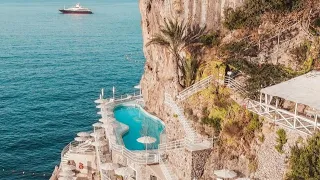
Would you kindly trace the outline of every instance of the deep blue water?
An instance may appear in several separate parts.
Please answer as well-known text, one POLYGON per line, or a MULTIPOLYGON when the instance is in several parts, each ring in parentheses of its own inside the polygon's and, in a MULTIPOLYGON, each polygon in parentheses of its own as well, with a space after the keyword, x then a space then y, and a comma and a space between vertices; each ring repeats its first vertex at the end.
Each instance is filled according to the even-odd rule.
POLYGON ((130 150, 145 150, 146 148, 150 149, 154 149, 157 148, 160 141, 160 135, 164 128, 162 124, 159 120, 152 117, 141 110, 137 107, 129 106, 119 106, 114 109, 114 115, 117 121, 118 121, 129 126, 129 131, 124 134, 122 138, 126 148, 130 150), (137 139, 144 136, 148 136, 152 137, 156 139, 156 143, 148 144, 147 148, 144 144, 138 142, 137 139))
POLYGON ((81 5, 93 9, 94 15, 64 15, 59 13, 58 8, 72 6, 77 2, 72 0, 0 0, 0 124, 0 179, 47 179, 53 169, 60 161, 60 153, 64 146, 74 138, 76 133, 80 131, 91 130, 91 124, 99 119, 93 100, 98 97, 101 88, 105 88, 105 94, 110 95, 112 86, 116 87, 118 95, 133 91, 132 87, 138 83, 143 72, 144 57, 142 51, 142 42, 140 22, 140 17, 137 0, 83 0, 81 5), (22 171, 29 175, 22 176, 22 171), (31 177, 32 172, 37 174, 31 177))

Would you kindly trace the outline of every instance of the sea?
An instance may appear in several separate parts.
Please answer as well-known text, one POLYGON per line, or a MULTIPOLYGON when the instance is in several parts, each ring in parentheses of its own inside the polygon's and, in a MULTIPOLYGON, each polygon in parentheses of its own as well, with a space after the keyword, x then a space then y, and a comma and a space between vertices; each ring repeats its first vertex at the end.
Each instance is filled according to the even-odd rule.
POLYGON ((139 82, 143 73, 144 60, 141 27, 141 19, 137 0, 82 0, 80 5, 90 8, 95 13, 91 15, 73 15, 61 14, 58 9, 75 5, 78 1, 70 0, 0 0, 0 179, 9 180, 49 179, 54 167, 59 164, 61 150, 75 137, 77 132, 92 130, 92 124, 99 119, 94 102, 99 96, 100 91, 104 87, 105 97, 111 97, 113 85, 117 95, 131 93, 139 82))

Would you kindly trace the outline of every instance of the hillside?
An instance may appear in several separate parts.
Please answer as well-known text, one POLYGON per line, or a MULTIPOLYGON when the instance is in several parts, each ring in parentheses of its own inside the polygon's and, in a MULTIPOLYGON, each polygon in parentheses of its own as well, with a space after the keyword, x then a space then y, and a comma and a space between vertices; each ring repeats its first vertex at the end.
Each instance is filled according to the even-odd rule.
POLYGON ((194 153, 190 155, 196 159, 191 163, 194 167, 185 167, 189 160, 183 160, 173 152, 168 153, 175 172, 180 179, 210 179, 214 168, 230 168, 236 170, 241 174, 260 179, 283 179, 288 167, 287 158, 290 154, 290 146, 294 145, 298 139, 307 137, 293 132, 286 132, 287 140, 283 148, 284 153, 280 153, 274 148, 277 144, 277 133, 281 128, 268 123, 261 118, 245 110, 241 105, 245 98, 257 99, 259 89, 276 84, 311 71, 320 69, 320 41, 319 37, 320 23, 320 2, 296 0, 289 1, 233 0, 212 1, 208 0, 197 1, 193 0, 140 0, 140 6, 144 44, 144 53, 146 58, 145 71, 141 82, 143 96, 148 110, 163 119, 166 124, 167 141, 180 139, 185 136, 184 129, 174 117, 170 109, 164 104, 165 92, 174 97, 185 88, 210 75, 216 80, 206 89, 179 103, 187 118, 199 134, 205 137, 218 137, 214 148, 208 152, 194 153), (237 91, 231 91, 222 84, 229 70, 236 73, 236 79, 242 86, 244 93, 237 91))

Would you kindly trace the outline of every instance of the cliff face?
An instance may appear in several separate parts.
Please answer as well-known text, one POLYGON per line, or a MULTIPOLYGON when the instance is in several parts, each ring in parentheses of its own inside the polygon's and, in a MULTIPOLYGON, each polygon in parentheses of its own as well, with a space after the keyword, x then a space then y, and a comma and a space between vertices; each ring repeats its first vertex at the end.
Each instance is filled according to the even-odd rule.
MULTIPOLYGON (((140 0, 140 10, 142 18, 142 28, 144 44, 145 45, 153 35, 159 32, 159 27, 165 21, 163 20, 172 18, 177 19, 184 20, 185 23, 192 24, 199 24, 203 26, 206 25, 208 29, 219 29, 223 18, 224 9, 228 7, 236 7, 242 4, 243 0, 218 0, 214 1, 210 0, 140 0)), ((144 46, 144 53, 146 58, 145 71, 141 83, 143 91, 144 100, 149 111, 153 112, 164 119, 166 119, 166 115, 163 111, 164 107, 164 93, 165 91, 174 96, 178 91, 176 86, 177 80, 174 78, 176 73, 172 55, 163 48, 153 45, 147 46, 149 47, 144 46)))

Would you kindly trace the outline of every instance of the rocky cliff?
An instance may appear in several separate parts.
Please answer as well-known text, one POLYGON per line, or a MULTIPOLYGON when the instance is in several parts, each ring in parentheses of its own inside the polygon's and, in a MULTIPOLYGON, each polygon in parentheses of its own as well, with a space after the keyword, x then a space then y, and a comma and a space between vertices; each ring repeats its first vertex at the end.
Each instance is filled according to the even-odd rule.
MULTIPOLYGON (((240 6, 243 0, 219 0, 215 1, 209 0, 140 0, 140 10, 142 18, 142 29, 144 45, 148 42, 153 35, 159 32, 159 27, 161 26, 165 19, 177 19, 182 20, 186 23, 191 24, 199 24, 202 26, 206 25, 208 29, 216 29, 220 28, 224 13, 223 12, 225 8, 240 6)), ((141 83, 143 91, 144 100, 149 111, 156 113, 159 116, 165 119, 165 114, 163 111, 164 92, 166 91, 173 95, 179 91, 176 86, 177 82, 175 78, 176 73, 174 67, 173 58, 171 54, 163 48, 153 45, 147 46, 149 47, 144 46, 144 53, 146 58, 145 71, 141 83)))

